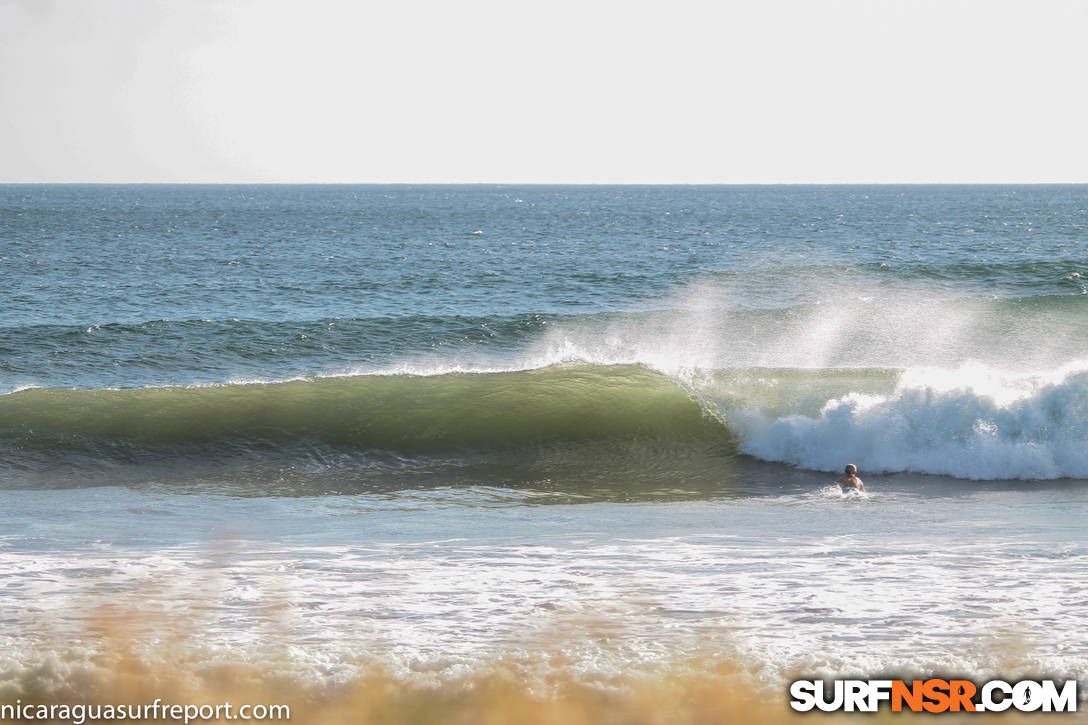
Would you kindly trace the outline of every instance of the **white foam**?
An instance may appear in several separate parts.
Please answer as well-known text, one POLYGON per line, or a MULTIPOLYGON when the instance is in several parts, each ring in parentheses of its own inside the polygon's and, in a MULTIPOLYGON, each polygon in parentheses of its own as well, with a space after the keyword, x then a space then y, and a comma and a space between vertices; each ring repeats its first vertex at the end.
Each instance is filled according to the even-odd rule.
POLYGON ((0 393, 0 395, 8 395, 21 392, 27 390, 38 389, 42 387, 42 386, 34 384, 26 384, 24 385, 18 385, 13 387, 9 390, 0 393))
POLYGON ((867 501, 871 499, 870 494, 867 492, 854 489, 847 491, 835 484, 830 484, 818 490, 818 496, 823 499, 844 500, 842 499, 855 500, 863 500, 867 501))
POLYGON ((723 411, 741 437, 741 451, 766 460, 784 462, 816 470, 837 470, 846 461, 856 462, 863 471, 909 471, 977 479, 1025 479, 1088 478, 1088 360, 1043 373, 1018 375, 971 364, 957 369, 921 369, 905 371, 893 393, 886 395, 849 394, 829 401, 816 417, 794 415, 772 419, 755 410, 723 411))

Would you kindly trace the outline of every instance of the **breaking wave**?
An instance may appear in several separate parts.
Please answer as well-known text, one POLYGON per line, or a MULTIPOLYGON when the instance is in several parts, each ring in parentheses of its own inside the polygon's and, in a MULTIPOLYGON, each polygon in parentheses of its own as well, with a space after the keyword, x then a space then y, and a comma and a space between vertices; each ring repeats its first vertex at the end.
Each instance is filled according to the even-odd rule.
POLYGON ((239 450, 269 451, 304 442, 344 451, 388 451, 406 455, 459 455, 467 451, 512 451, 592 445, 619 448, 653 442, 658 465, 684 478, 682 450, 736 452, 812 470, 834 471, 849 459, 868 472, 913 472, 973 479, 1027 479, 1088 478, 1088 365, 1070 365, 1046 374, 1008 374, 976 364, 953 369, 832 368, 828 369, 754 368, 693 371, 671 376, 644 366, 583 364, 504 372, 422 375, 367 375, 270 383, 112 390, 28 389, 0 397, 0 452, 10 466, 29 454, 50 455, 74 452, 134 463, 178 454, 214 457, 239 450))
POLYGON ((740 450, 757 457, 819 470, 833 470, 849 459, 866 470, 885 472, 908 471, 973 479, 1033 479, 1088 478, 1088 369, 1074 366, 1046 375, 1005 375, 980 366, 966 366, 957 370, 920 369, 903 372, 892 392, 884 394, 851 393, 829 399, 815 415, 772 416, 748 409, 731 417, 742 442, 740 450))

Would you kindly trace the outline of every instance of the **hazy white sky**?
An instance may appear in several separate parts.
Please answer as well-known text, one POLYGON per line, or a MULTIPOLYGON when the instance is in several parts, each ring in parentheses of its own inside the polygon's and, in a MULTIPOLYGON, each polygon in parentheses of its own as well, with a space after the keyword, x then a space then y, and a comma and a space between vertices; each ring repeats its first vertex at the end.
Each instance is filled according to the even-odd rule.
POLYGON ((783 182, 1088 182, 1088 2, 1051 0, 805 0, 689 1, 356 0, 0 0, 0 181, 761 183, 783 182))

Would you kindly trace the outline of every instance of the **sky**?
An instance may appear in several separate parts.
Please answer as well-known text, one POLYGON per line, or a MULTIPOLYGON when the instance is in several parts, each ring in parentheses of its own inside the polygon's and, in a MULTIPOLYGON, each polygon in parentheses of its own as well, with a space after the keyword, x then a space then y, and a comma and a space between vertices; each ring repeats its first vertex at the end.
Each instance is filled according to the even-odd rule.
POLYGON ((1088 183, 1087 3, 1082 0, 778 0, 716 1, 562 0, 354 0, 0 0, 0 182, 552 183, 1088 183))

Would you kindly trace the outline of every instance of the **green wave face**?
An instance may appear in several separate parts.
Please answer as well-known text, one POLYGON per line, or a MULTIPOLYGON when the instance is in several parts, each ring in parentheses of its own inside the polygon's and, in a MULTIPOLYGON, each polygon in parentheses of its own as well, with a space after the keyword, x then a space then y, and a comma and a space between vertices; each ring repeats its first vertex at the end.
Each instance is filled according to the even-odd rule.
POLYGON ((729 435, 685 390, 658 373, 635 366, 597 367, 585 366, 484 374, 449 374, 430 377, 394 375, 334 378, 266 384, 240 384, 208 387, 101 390, 32 389, 0 397, 0 435, 9 446, 59 448, 91 445, 94 441, 137 446, 267 444, 309 440, 352 449, 373 449, 414 453, 436 453, 461 449, 503 449, 528 445, 648 438, 706 445, 729 435))

